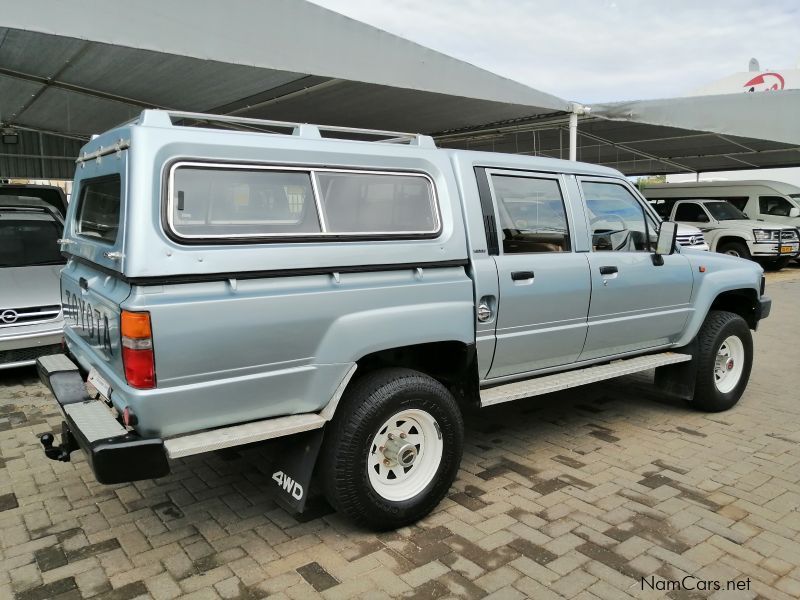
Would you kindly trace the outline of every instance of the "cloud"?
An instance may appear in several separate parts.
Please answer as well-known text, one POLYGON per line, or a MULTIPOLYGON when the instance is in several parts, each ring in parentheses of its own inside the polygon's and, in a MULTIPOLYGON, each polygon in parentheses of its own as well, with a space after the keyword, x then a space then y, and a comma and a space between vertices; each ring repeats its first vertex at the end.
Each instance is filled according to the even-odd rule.
POLYGON ((745 71, 750 57, 758 58, 763 68, 793 68, 800 57, 800 4, 793 0, 762 2, 747 0, 666 0, 661 2, 636 0, 391 0, 313 0, 320 5, 525 84, 569 100, 593 102, 678 96, 737 71, 745 71))

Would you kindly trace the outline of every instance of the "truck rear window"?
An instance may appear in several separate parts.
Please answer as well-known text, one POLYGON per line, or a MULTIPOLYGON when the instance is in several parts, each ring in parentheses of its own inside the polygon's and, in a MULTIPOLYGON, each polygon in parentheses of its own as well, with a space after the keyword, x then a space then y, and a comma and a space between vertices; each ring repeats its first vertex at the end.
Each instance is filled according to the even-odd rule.
POLYGON ((81 192, 79 203, 77 222, 77 235, 107 244, 115 244, 119 225, 121 194, 121 181, 118 175, 104 177, 82 181, 81 192))
POLYGON ((209 164, 185 161, 172 167, 169 180, 168 224, 173 233, 182 238, 206 239, 282 237, 308 238, 334 236, 338 239, 349 237, 380 237, 433 236, 439 232, 439 219, 432 182, 425 175, 410 173, 376 172, 334 169, 209 164))

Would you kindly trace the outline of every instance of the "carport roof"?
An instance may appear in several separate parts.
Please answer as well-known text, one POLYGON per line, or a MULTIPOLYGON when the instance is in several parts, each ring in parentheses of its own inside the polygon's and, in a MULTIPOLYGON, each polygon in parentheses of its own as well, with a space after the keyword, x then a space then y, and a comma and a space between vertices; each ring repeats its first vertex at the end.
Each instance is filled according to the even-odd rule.
MULTIPOLYGON (((0 176, 69 177, 80 145, 88 136, 135 117, 143 108, 161 108, 293 121, 420 132, 436 135, 441 145, 566 157, 568 102, 302 0, 202 0, 139 0, 127 10, 108 0, 29 0, 5 6, 0 22, 0 122, 22 129, 17 145, 0 144, 0 176)), ((800 139, 786 139, 782 131, 749 128, 741 132, 725 128, 752 118, 770 119, 772 114, 737 105, 723 97, 705 97, 712 108, 692 113, 692 105, 679 99, 661 101, 672 111, 642 102, 598 106, 580 122, 579 159, 616 167, 628 174, 800 165, 800 139), (732 117, 719 125, 711 118, 722 102, 732 117)))
POLYGON ((144 108, 157 108, 390 129, 429 131, 469 126, 497 120, 570 110, 568 102, 302 0, 227 0, 223 2, 183 0, 139 0, 124 12, 119 3, 102 0, 77 0, 68 3, 38 0, 9 4, 0 20, 0 95, 3 121, 37 129, 86 137, 133 117, 144 108))
MULTIPOLYGON (((578 159, 615 168, 628 175, 735 170, 765 167, 788 167, 800 165, 800 120, 795 116, 800 105, 800 89, 780 92, 694 97, 624 102, 594 105, 586 116, 580 118, 578 130, 578 159)), ((440 146, 540 155, 561 158, 568 157, 568 117, 559 116, 529 119, 445 133, 436 139, 440 146)))

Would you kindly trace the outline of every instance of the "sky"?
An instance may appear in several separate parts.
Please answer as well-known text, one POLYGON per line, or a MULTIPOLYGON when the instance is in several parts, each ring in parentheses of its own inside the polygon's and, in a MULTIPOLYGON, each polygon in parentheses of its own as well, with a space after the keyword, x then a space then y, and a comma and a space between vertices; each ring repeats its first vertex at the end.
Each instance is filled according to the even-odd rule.
POLYGON ((757 57, 763 69, 796 68, 800 60, 800 2, 796 0, 554 0, 312 0, 322 6, 559 97, 584 103, 679 96, 736 72, 746 71, 751 57, 757 57))

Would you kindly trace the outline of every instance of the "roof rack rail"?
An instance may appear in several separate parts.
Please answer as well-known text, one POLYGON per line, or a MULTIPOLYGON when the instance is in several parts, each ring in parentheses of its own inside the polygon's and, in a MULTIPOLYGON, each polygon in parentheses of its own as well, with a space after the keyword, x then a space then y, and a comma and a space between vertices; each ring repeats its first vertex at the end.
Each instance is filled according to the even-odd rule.
POLYGON ((205 124, 221 126, 230 129, 271 134, 281 134, 313 139, 329 138, 413 145, 423 148, 436 148, 435 142, 431 136, 410 133, 339 126, 317 125, 301 123, 191 112, 149 109, 143 111, 138 119, 138 124, 163 127, 178 126, 188 126, 201 127, 205 124))

